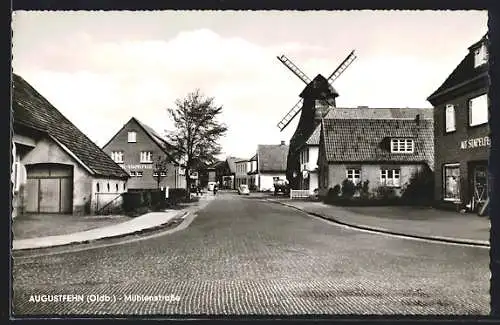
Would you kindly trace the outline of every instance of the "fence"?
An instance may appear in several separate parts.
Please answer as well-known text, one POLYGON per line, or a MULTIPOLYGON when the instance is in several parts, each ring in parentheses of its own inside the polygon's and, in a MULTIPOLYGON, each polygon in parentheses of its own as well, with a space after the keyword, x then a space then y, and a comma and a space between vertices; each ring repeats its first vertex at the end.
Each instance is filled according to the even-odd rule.
POLYGON ((290 199, 299 198, 306 198, 310 197, 311 193, 310 190, 292 190, 291 188, 290 193, 290 199))

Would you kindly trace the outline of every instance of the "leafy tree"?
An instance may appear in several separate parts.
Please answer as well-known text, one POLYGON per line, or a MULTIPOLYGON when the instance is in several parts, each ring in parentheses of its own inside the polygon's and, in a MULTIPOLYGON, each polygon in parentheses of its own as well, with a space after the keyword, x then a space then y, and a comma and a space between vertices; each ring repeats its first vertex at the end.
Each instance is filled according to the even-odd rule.
POLYGON ((175 131, 167 131, 167 139, 174 147, 174 157, 180 161, 185 165, 185 170, 187 197, 190 198, 190 171, 194 166, 195 161, 203 162, 209 164, 213 163, 216 159, 216 155, 220 154, 222 149, 219 140, 227 133, 227 126, 218 120, 223 108, 214 104, 214 98, 204 96, 198 89, 188 94, 184 99, 177 99, 175 103, 176 107, 167 109, 169 116, 174 121, 175 131))
POLYGON ((153 178, 156 180, 157 184, 157 188, 160 188, 160 184, 163 178, 165 178, 167 174, 168 170, 167 165, 168 167, 168 162, 166 158, 164 158, 158 157, 155 161, 153 167, 153 178))

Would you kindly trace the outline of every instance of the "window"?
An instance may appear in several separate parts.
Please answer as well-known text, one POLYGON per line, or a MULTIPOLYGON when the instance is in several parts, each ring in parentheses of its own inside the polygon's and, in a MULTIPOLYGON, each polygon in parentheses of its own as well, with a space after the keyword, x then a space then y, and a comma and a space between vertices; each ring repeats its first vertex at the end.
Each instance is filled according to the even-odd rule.
POLYGON ((166 172, 162 172, 161 171, 160 176, 164 177, 167 176, 166 172))
POLYGON ((474 51, 474 67, 476 68, 488 62, 488 53, 486 45, 483 43, 481 46, 474 51))
POLYGON ((110 185, 111 184, 107 183, 107 191, 110 192, 110 185))
POLYGON ((455 112, 455 108, 454 105, 448 104, 447 106, 446 104, 445 121, 445 128, 446 132, 452 132, 456 130, 455 112))
POLYGON ((111 154, 111 158, 117 163, 123 163, 123 152, 121 151, 113 151, 111 154))
POLYGON ((472 126, 480 125, 488 122, 488 101, 487 94, 483 94, 483 95, 470 99, 468 103, 469 111, 469 125, 472 126))
POLYGON ((346 178, 355 184, 357 184, 360 182, 361 178, 361 173, 360 169, 357 169, 351 168, 346 170, 346 178))
POLYGON ((136 172, 134 171, 130 171, 130 176, 135 177, 136 176, 136 172))
POLYGON ((131 143, 136 143, 136 132, 132 131, 130 132, 128 132, 128 142, 131 143))
POLYGON ((100 186, 99 183, 96 183, 96 191, 98 194, 100 190, 100 186))
POLYGON ((460 173, 459 164, 450 164, 448 165, 444 165, 443 169, 444 185, 443 183, 444 195, 444 200, 455 201, 460 201, 460 193, 459 189, 460 181, 460 173))
POLYGON ((137 171, 136 174, 137 177, 142 177, 143 176, 143 172, 141 171, 137 171))
POLYGON ((157 172, 153 172, 153 177, 158 177, 158 173, 157 172))
POLYGON ((400 187, 400 170, 398 169, 381 169, 381 185, 391 187, 400 187))
POLYGON ((148 151, 144 151, 140 153, 140 162, 143 163, 152 163, 152 152, 148 151))
POLYGON ((413 139, 391 139, 391 152, 394 153, 413 153, 414 151, 414 143, 413 139))
POLYGON ((124 183, 123 183, 123 188, 124 192, 126 188, 126 184, 124 183))
POLYGON ((120 191, 119 190, 119 186, 117 182, 116 187, 116 192, 120 191))

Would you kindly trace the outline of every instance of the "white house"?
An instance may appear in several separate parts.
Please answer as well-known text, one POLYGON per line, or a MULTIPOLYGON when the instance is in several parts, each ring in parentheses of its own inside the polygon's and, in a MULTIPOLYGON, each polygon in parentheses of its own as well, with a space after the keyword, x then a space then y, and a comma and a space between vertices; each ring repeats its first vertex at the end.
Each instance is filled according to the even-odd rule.
POLYGON ((14 132, 13 139, 13 154, 14 160, 12 177, 13 189, 13 217, 28 213, 44 214, 49 213, 82 214, 93 214, 110 205, 119 205, 122 199, 121 194, 127 190, 127 182, 129 175, 104 152, 22 78, 13 74, 13 98, 12 103, 14 132))
POLYGON ((320 137, 321 129, 321 125, 318 125, 312 134, 307 140, 299 149, 300 175, 298 175, 300 180, 299 185, 299 189, 304 190, 309 190, 311 194, 312 194, 316 188, 317 190, 319 185, 318 180, 318 160, 320 137))
POLYGON ((258 145, 257 151, 255 159, 256 167, 254 174, 256 179, 255 183, 256 187, 259 191, 274 191, 274 182, 278 180, 286 181, 286 175, 287 159, 289 147, 288 147, 283 140, 280 145, 258 145))

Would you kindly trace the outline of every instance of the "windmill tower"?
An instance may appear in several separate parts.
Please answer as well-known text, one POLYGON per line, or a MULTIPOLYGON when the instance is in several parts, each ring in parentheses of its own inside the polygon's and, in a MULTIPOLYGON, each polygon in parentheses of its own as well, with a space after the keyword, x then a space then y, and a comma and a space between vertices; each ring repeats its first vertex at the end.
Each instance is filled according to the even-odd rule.
POLYGON ((339 95, 332 85, 332 84, 347 68, 356 58, 353 50, 346 58, 334 71, 331 75, 327 78, 319 74, 312 80, 284 55, 276 57, 303 82, 307 85, 300 95, 301 99, 281 120, 277 125, 282 132, 300 112, 302 112, 296 129, 290 141, 289 150, 287 161, 287 178, 293 189, 297 187, 297 176, 300 171, 299 156, 297 150, 308 139, 330 108, 335 107, 335 100, 339 95))

